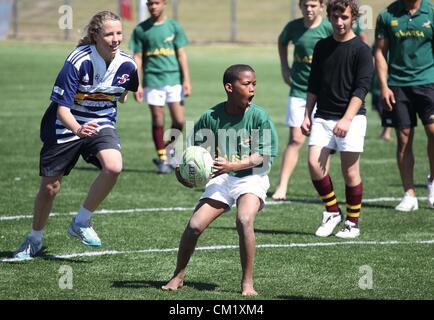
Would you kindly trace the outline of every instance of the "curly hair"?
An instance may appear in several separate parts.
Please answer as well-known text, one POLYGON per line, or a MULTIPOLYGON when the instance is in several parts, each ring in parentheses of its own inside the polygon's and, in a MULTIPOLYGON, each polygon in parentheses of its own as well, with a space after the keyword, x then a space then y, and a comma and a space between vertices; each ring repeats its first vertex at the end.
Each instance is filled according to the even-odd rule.
POLYGON ((330 0, 327 5, 327 16, 330 18, 333 12, 338 11, 342 13, 343 12, 348 8, 346 7, 350 7, 352 16, 354 20, 361 16, 361 15, 359 11, 359 5, 357 0, 330 0))
POLYGON ((86 28, 86 33, 87 33, 84 37, 79 40, 77 47, 80 46, 92 44, 95 44, 95 40, 94 36, 98 34, 102 30, 103 24, 106 20, 121 21, 120 17, 116 14, 110 11, 101 11, 93 16, 90 21, 86 28))

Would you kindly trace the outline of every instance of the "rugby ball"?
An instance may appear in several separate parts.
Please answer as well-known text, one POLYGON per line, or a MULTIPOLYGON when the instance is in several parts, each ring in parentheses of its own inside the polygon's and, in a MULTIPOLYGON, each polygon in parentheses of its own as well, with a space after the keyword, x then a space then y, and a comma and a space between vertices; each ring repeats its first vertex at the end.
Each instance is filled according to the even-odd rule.
POLYGON ((181 162, 179 166, 180 176, 186 181, 194 186, 199 188, 205 186, 210 179, 210 176, 212 172, 213 160, 211 155, 205 148, 198 146, 189 146, 183 153, 181 162))

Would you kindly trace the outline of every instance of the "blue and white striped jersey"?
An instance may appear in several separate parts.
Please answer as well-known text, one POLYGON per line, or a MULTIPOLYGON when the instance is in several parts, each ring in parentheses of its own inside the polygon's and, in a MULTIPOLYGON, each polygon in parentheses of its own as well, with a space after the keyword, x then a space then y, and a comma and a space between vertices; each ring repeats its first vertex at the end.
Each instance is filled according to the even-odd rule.
POLYGON ((119 49, 115 57, 107 67, 105 60, 99 54, 94 45, 79 46, 69 55, 57 77, 51 95, 52 102, 45 113, 41 123, 41 140, 45 143, 50 144, 55 143, 59 144, 79 139, 72 131, 65 127, 57 117, 57 109, 58 105, 69 107, 77 122, 81 124, 91 121, 97 122, 100 129, 107 127, 115 128, 117 111, 117 102, 125 90, 132 91, 137 91, 138 83, 137 67, 132 57, 119 49))

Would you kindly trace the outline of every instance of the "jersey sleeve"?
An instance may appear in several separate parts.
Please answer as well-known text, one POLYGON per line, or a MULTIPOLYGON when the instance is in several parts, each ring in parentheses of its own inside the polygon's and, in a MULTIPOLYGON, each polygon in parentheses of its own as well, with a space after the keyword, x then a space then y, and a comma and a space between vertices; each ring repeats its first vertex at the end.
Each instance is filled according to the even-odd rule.
POLYGON ((143 51, 142 41, 141 41, 138 33, 138 27, 136 27, 132 33, 130 39, 129 44, 129 48, 134 54, 137 53, 142 53, 143 51))
POLYGON ((358 52, 357 67, 357 72, 355 82, 355 89, 353 92, 352 96, 355 96, 360 98, 363 102, 371 86, 372 77, 374 72, 373 59, 370 48, 364 45, 358 52))
POLYGON ((273 123, 269 117, 268 117, 261 121, 258 131, 259 140, 254 147, 252 151, 258 153, 263 156, 273 157, 277 156, 278 144, 278 136, 275 127, 273 123))
POLYGON ((177 48, 181 48, 186 46, 189 42, 189 41, 185 32, 183 28, 180 24, 176 23, 174 23, 175 29, 175 33, 174 46, 177 48))
POLYGON ((382 39, 387 38, 387 26, 383 15, 381 14, 379 14, 377 18, 375 32, 375 38, 378 39, 382 39))
POLYGON ((291 23, 289 22, 283 29, 278 38, 278 44, 283 46, 287 46, 292 39, 291 34, 291 23))
POLYGON ((308 82, 308 92, 313 93, 311 94, 319 95, 321 83, 321 65, 320 61, 321 59, 320 52, 321 52, 320 48, 322 41, 319 41, 315 46, 313 56, 311 67, 311 70, 308 82))
POLYGON ((74 98, 76 94, 78 86, 79 80, 79 71, 67 60, 59 73, 56 79, 51 95, 51 101, 55 102, 61 105, 68 107, 72 107, 74 104, 74 98))

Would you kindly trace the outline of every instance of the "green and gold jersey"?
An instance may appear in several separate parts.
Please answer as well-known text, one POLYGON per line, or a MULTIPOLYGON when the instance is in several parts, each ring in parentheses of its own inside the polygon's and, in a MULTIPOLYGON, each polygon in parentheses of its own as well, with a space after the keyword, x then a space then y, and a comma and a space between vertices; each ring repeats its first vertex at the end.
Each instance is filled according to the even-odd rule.
POLYGON ((396 1, 380 14, 377 19, 375 35, 377 39, 387 39, 389 44, 388 69, 388 84, 391 86, 416 86, 434 83, 434 50, 433 46, 434 24, 434 4, 428 0, 422 0, 420 9, 414 15, 410 15, 401 1, 396 1))
POLYGON ((168 85, 174 85, 182 83, 180 68, 176 54, 176 50, 185 46, 188 44, 188 39, 182 27, 172 19, 166 18, 164 22, 158 24, 149 19, 144 21, 136 26, 131 36, 129 47, 134 53, 142 53, 143 87, 160 87, 168 85))
POLYGON ((315 46, 318 41, 331 35, 333 31, 331 24, 325 19, 323 18, 320 24, 314 28, 307 28, 304 23, 303 18, 299 18, 291 21, 285 26, 278 39, 280 45, 286 46, 291 42, 294 46, 294 54, 291 75, 291 81, 292 83, 289 95, 295 97, 306 99, 307 91, 307 85, 311 67, 313 51, 315 46))
POLYGON ((206 111, 196 123, 194 127, 193 134, 190 138, 190 144, 202 146, 209 150, 216 157, 222 157, 232 162, 241 160, 257 152, 264 157, 264 163, 252 168, 229 173, 229 175, 237 177, 242 177, 253 174, 268 173, 271 167, 274 158, 277 154, 278 146, 278 139, 274 124, 265 110, 255 104, 251 104, 245 113, 237 116, 229 115, 225 110, 225 101, 206 111))

